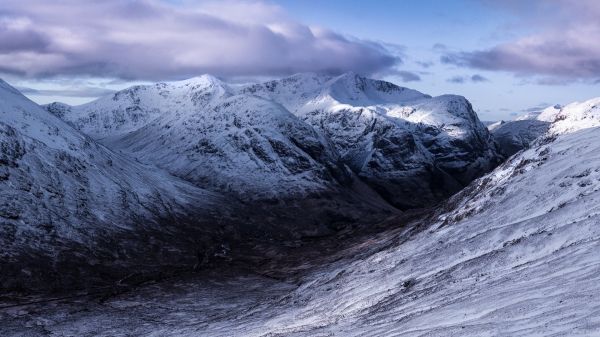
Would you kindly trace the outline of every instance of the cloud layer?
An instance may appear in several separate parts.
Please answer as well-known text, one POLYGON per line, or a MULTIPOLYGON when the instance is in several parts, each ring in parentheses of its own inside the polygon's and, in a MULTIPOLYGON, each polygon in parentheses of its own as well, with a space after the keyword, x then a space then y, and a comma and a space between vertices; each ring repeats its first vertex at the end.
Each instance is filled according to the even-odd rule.
POLYGON ((56 75, 83 75, 129 79, 160 80, 184 78, 204 73, 226 76, 284 75, 299 72, 322 72, 334 74, 349 71, 364 73, 382 73, 390 70, 402 60, 380 44, 346 37, 326 29, 306 26, 292 20, 278 7, 262 2, 243 1, 193 2, 184 1, 176 4, 152 0, 127 1, 115 0, 94 1, 90 0, 1 0, 0 5, 0 72, 31 77, 50 77, 56 75))
POLYGON ((468 52, 447 53, 440 58, 443 63, 488 70, 500 70, 512 72, 520 76, 537 75, 555 77, 573 80, 597 80, 600 76, 600 45, 598 41, 600 34, 600 1, 594 0, 580 0, 576 1, 560 0, 543 0, 525 1, 507 0, 500 2, 495 2, 495 6, 504 6, 504 10, 509 10, 521 16, 527 26, 532 26, 537 29, 536 33, 488 49, 468 52))

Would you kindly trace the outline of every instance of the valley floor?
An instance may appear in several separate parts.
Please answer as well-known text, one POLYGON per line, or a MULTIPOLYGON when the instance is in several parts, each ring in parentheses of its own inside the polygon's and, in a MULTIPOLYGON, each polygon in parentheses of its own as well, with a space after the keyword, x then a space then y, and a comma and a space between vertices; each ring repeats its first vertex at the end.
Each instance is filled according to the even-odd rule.
POLYGON ((296 262, 264 269, 262 275, 234 268, 227 271, 212 271, 145 285, 131 291, 106 297, 91 296, 27 305, 6 307, 15 303, 5 298, 0 309, 0 335, 7 336, 600 336, 600 239, 596 223, 600 221, 592 195, 574 205, 509 224, 488 224, 479 231, 469 223, 444 227, 420 227, 419 222, 355 239, 337 254, 319 259, 318 249, 305 254, 314 264, 296 262), (586 218, 576 218, 583 204, 589 205, 586 218), (272 277, 277 273, 288 277, 272 277))

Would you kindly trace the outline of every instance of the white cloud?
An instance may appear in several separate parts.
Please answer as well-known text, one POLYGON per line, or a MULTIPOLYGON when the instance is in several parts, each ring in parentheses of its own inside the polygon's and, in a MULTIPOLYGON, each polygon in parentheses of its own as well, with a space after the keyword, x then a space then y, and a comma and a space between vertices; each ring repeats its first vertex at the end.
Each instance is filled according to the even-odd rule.
POLYGON ((129 1, 113 0, 94 1, 90 0, 2 0, 0 4, 0 72, 32 77, 45 77, 59 75, 114 77, 127 79, 162 80, 182 78, 207 73, 223 76, 239 76, 282 75, 306 71, 338 73, 352 70, 363 73, 380 73, 392 69, 401 59, 380 44, 346 37, 323 28, 310 27, 294 21, 281 8, 270 3, 259 1, 180 2, 176 4, 150 0, 129 1))

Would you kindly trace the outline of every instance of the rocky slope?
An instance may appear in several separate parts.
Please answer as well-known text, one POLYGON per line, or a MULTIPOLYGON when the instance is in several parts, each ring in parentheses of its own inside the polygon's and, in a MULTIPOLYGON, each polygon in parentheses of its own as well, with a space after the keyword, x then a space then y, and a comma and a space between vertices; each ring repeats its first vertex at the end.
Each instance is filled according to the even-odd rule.
POLYGON ((0 257, 0 288, 65 286, 79 281, 93 283, 96 278, 113 278, 131 273, 131 266, 147 265, 147 269, 192 260, 199 231, 208 230, 208 224, 203 229, 203 220, 222 199, 213 193, 207 192, 152 166, 140 164, 122 155, 114 153, 76 130, 29 100, 5 82, 0 81, 0 241, 3 248, 0 257))
POLYGON ((499 147, 502 153, 507 156, 511 156, 521 150, 528 148, 531 143, 536 139, 547 132, 550 126, 549 122, 537 120, 518 120, 503 122, 492 129, 491 132, 499 147))

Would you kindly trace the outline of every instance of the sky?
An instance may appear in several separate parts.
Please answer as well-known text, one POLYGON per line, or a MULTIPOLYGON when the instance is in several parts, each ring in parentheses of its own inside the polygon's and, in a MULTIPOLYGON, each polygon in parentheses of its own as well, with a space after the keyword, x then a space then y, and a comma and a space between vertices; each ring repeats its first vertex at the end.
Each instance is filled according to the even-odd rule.
POLYGON ((223 0, 219 1, 165 0, 1 0, 0 5, 0 76, 39 104, 57 101, 80 104, 135 84, 179 80, 208 73, 232 82, 261 80, 282 77, 300 72, 316 72, 334 75, 352 71, 375 78, 383 79, 433 95, 458 94, 469 98, 482 120, 507 119, 551 105, 568 103, 600 96, 600 1, 592 0, 464 0, 444 1, 422 0, 302 0, 223 0))

